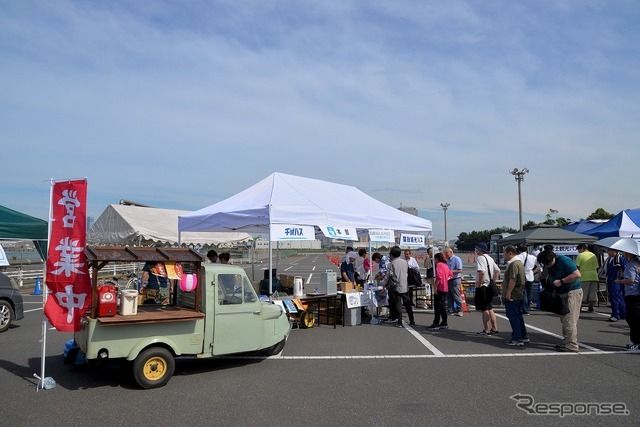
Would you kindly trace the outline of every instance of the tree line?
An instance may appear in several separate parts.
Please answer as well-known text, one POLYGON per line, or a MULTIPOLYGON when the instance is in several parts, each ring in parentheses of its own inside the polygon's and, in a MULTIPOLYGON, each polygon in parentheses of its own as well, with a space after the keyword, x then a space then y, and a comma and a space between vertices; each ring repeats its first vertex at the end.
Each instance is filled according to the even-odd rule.
MULTIPOLYGON (((481 242, 489 243, 492 234, 508 233, 512 234, 518 232, 516 229, 507 227, 499 227, 491 230, 464 232, 460 233, 455 244, 459 251, 473 251, 476 245, 481 242)), ((541 225, 557 227, 563 227, 573 222, 570 218, 557 217, 558 211, 554 209, 550 209, 545 216, 546 220, 538 223, 531 220, 522 225, 524 230, 536 227, 541 225)), ((587 220, 600 219, 607 220, 615 216, 602 208, 598 208, 586 218, 587 220)))

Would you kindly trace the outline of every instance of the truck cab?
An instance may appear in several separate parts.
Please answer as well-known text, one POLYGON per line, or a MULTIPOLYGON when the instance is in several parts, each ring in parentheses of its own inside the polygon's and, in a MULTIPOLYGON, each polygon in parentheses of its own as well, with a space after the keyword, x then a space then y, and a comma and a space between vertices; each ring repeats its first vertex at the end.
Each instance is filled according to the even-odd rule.
POLYGON ((259 299, 243 268, 238 266, 217 264, 203 264, 200 255, 187 249, 129 248, 124 253, 118 253, 118 248, 88 247, 85 251, 90 266, 95 269, 92 276, 93 288, 92 310, 82 320, 82 330, 75 333, 75 341, 87 361, 117 359, 130 361, 134 379, 141 388, 153 388, 165 385, 173 374, 176 357, 206 358, 248 352, 276 353, 282 350, 290 331, 289 321, 278 306, 259 299), (99 310, 97 270, 116 258, 128 260, 132 255, 136 257, 136 262, 180 262, 187 274, 196 274, 197 286, 191 293, 180 289, 177 283, 172 283, 170 304, 142 304, 137 306, 135 313, 104 315, 108 310, 99 310))

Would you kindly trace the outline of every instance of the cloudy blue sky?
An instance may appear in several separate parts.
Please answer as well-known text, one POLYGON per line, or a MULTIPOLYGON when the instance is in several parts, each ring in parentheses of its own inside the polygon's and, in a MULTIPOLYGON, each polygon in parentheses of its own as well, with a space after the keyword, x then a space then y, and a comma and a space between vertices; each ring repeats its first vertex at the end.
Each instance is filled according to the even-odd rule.
POLYGON ((435 238, 444 237, 442 202, 451 203, 447 216, 449 239, 461 232, 518 225, 517 185, 509 169, 528 167, 522 187, 524 220, 541 221, 551 208, 564 218, 579 219, 601 207, 612 213, 640 206, 640 1, 569 1, 276 1, 28 1, 8 0, 0 3, 0 138, 3 158, 0 204, 46 219, 50 178, 89 178, 89 215, 97 218, 107 205, 123 198, 160 207, 195 210, 225 199, 276 171, 351 185, 392 206, 412 206, 433 222, 435 238))

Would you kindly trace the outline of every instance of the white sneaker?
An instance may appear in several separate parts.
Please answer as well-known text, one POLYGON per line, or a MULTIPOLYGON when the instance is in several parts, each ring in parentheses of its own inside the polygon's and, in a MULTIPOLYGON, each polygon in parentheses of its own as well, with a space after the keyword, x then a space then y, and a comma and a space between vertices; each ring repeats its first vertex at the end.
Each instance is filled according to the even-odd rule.
POLYGON ((453 315, 459 317, 463 317, 463 312, 461 311, 457 312, 453 315))

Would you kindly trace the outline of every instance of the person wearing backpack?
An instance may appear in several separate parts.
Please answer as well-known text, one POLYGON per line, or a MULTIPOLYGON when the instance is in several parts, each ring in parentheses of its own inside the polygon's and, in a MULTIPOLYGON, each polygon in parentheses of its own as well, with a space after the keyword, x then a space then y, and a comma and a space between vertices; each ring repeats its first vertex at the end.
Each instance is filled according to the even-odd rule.
POLYGON ((499 334, 496 315, 493 310, 492 303, 493 298, 497 295, 495 283, 500 274, 500 269, 492 257, 488 254, 489 250, 486 243, 480 242, 475 247, 475 252, 477 256, 476 267, 477 273, 475 287, 475 298, 474 303, 476 310, 482 312, 483 331, 478 332, 478 335, 488 336, 499 334))

